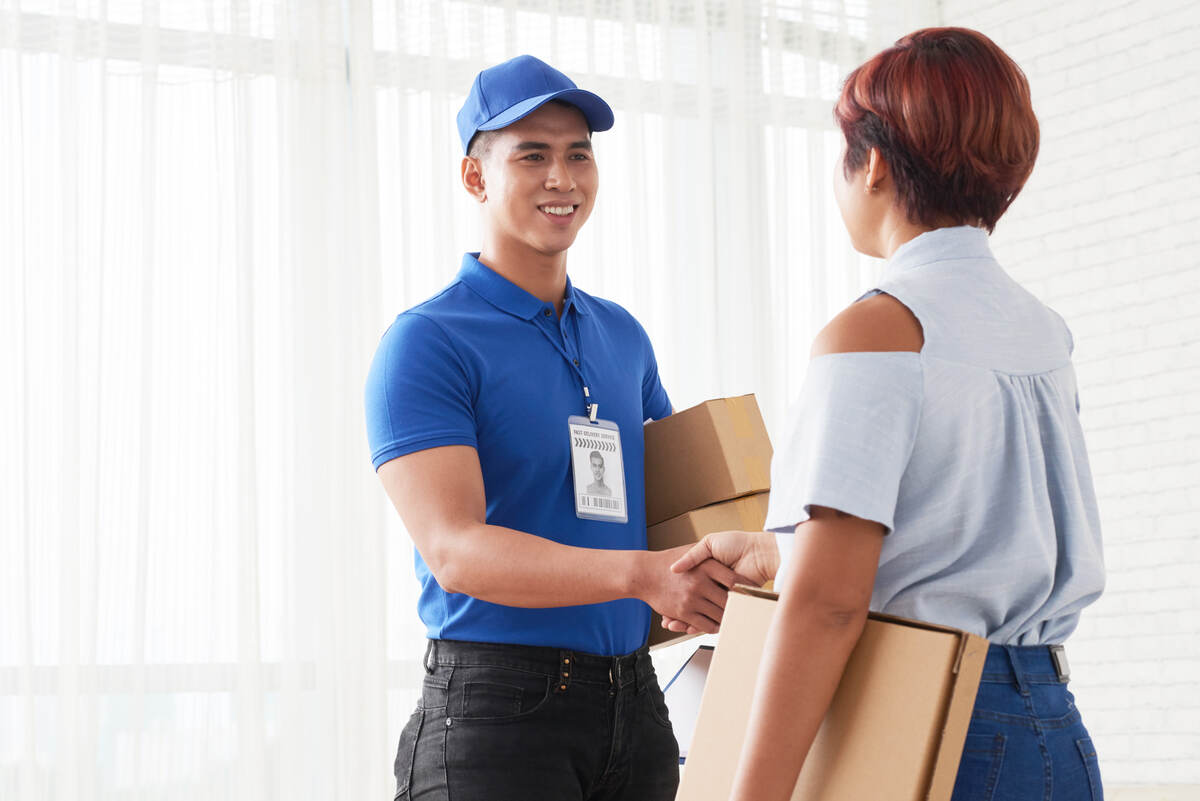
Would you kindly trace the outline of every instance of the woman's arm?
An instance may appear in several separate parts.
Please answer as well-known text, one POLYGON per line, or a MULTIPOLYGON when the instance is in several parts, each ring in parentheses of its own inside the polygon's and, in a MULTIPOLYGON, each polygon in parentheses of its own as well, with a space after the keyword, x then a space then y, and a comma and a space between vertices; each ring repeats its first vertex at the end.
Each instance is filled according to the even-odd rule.
POLYGON ((883 525, 815 506, 810 520, 797 526, 791 562, 776 582, 780 597, 761 663, 748 732, 735 778, 731 801, 786 801, 791 795, 806 756, 865 623, 884 533, 883 525))

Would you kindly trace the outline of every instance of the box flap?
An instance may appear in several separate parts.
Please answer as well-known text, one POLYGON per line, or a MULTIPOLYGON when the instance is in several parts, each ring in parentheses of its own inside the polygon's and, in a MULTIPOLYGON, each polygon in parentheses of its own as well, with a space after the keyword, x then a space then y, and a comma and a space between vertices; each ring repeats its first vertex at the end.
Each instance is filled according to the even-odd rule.
MULTIPOLYGON (((967 634, 958 629, 938 624, 882 613, 870 612, 867 618, 885 622, 890 622, 933 631, 954 634, 967 634)), ((779 592, 757 588, 747 585, 737 584, 729 591, 770 600, 778 600, 779 592)))
POLYGON ((951 689, 933 771, 929 784, 928 801, 950 801, 957 776, 958 769, 989 645, 986 639, 961 631, 961 640, 955 668, 955 679, 951 689))
POLYGON ((729 590, 731 592, 769 600, 777 601, 779 597, 778 592, 773 591, 742 584, 737 584, 729 590))
POLYGON ((870 612, 869 617, 873 619, 885 622, 892 622, 933 631, 954 634, 965 634, 960 630, 955 628, 933 623, 882 613, 870 612))

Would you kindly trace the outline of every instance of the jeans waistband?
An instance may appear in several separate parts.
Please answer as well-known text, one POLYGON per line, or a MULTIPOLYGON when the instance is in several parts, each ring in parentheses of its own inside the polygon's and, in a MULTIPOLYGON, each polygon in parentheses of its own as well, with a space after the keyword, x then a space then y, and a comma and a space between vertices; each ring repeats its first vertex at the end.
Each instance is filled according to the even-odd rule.
POLYGON ((581 682, 623 687, 644 679, 653 673, 653 664, 646 646, 628 654, 610 657, 550 647, 429 639, 424 663, 427 672, 432 672, 436 666, 506 667, 545 673, 558 679, 563 688, 573 682, 581 682))
POLYGON ((1014 646, 991 644, 987 653, 982 678, 982 682, 1014 684, 1020 686, 1031 684, 1065 684, 1070 675, 1062 645, 1014 646))

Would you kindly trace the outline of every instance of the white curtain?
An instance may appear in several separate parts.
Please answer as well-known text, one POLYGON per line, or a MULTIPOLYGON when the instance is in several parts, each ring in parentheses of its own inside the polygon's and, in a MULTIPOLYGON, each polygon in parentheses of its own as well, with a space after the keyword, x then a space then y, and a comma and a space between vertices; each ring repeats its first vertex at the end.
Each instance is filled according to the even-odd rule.
POLYGON ((868 284, 876 268, 851 253, 828 187, 839 140, 830 118, 831 101, 846 71, 900 34, 935 20, 934 0, 673 1, 195 0, 0 0, 0 799, 356 799, 390 797, 392 751, 419 684, 423 631, 416 617, 410 546, 370 469, 362 420, 361 385, 376 339, 393 316, 451 280, 462 251, 477 248, 477 213, 457 184, 459 150, 452 120, 475 71, 523 51, 545 58, 611 102, 617 127, 596 137, 602 188, 596 212, 571 254, 570 271, 579 287, 625 304, 650 331, 668 390, 679 409, 715 395, 756 392, 771 424, 797 389, 813 331, 868 284))

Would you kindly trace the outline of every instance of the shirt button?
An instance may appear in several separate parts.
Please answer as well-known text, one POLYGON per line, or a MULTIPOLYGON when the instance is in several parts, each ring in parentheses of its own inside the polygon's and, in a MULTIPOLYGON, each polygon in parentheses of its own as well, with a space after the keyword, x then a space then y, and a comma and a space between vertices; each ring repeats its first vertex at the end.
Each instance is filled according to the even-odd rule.
POLYGON ((551 315, 551 311, 549 308, 545 308, 543 314, 544 312, 544 316, 548 316, 547 317, 551 315))
POLYGON ((574 365, 578 367, 579 365, 580 364, 578 359, 574 359, 573 361, 574 365))

